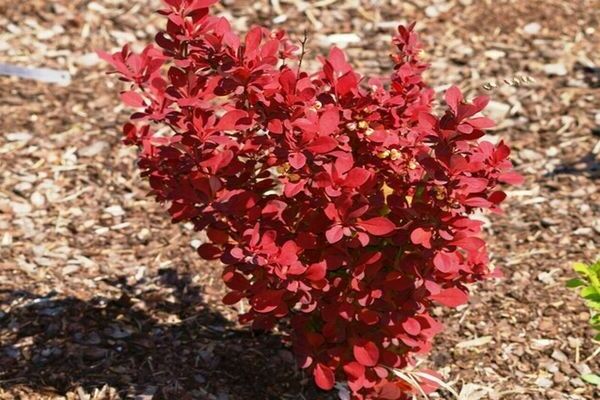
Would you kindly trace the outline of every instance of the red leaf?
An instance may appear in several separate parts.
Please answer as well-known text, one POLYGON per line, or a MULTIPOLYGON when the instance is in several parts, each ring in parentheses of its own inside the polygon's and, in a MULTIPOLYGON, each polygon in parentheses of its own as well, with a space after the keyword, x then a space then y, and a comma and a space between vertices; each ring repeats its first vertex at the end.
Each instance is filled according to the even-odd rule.
POLYGON ((306 157, 300 152, 294 152, 296 153, 291 153, 288 158, 289 163, 293 168, 297 169, 301 169, 306 163, 306 157))
POLYGON ((145 107, 145 105, 143 97, 139 94, 135 92, 129 91, 121 93, 121 99, 125 105, 136 108, 145 107))
POLYGON ((306 271, 305 273, 305 277, 310 280, 313 281, 319 281, 325 278, 327 270, 325 262, 319 262, 321 263, 316 263, 309 266, 306 271))
POLYGON ((418 335, 421 331, 421 326, 418 320, 414 318, 408 318, 407 320, 402 323, 402 327, 405 331, 407 333, 414 336, 418 335))
POLYGON ((259 293, 252 298, 250 302, 255 311, 261 313, 268 313, 276 309, 282 303, 283 290, 266 290, 259 293))
POLYGON ((248 53, 256 50, 260 44, 262 39, 262 31, 260 27, 254 27, 247 33, 245 42, 246 46, 246 52, 248 53))
POLYGON ((241 291, 246 290, 250 288, 250 282, 241 274, 237 272, 230 270, 226 270, 223 274, 222 278, 226 285, 233 290, 241 291))
POLYGON ((518 185, 522 184, 524 181, 524 177, 516 172, 505 172, 507 173, 503 173, 498 176, 498 181, 509 184, 514 185, 518 185))
POLYGON ((370 234, 376 236, 383 236, 388 234, 394 231, 396 227, 392 221, 385 217, 375 217, 368 220, 364 220, 357 223, 360 227, 370 234))
POLYGON ((428 230, 426 230, 422 228, 416 228, 411 234, 411 239, 412 243, 417 245, 421 245, 426 248, 430 249, 431 245, 430 241, 432 236, 432 232, 428 230))
POLYGON ((478 193, 483 191, 487 189, 489 182, 487 179, 483 178, 465 177, 460 177, 460 183, 464 186, 466 191, 470 193, 478 193))
POLYGON ((495 127, 495 123, 492 119, 484 117, 479 117, 477 118, 473 118, 467 121, 469 125, 473 126, 474 128, 481 129, 487 129, 495 127))
POLYGON ((472 133, 474 129, 473 128, 471 125, 464 123, 457 126, 457 131, 464 134, 468 134, 472 133))
POLYGON ((486 199, 479 197, 470 197, 461 202, 465 205, 472 207, 485 208, 489 208, 492 204, 492 203, 486 199))
POLYGON ((459 88, 455 86, 452 86, 446 91, 445 96, 445 100, 448 105, 456 117, 458 114, 458 106, 463 100, 463 96, 459 88))
POLYGON ((214 260, 220 257, 222 253, 222 250, 218 247, 214 245, 207 243, 205 243, 200 246, 197 251, 200 256, 201 257, 206 260, 214 260))
POLYGON ((400 388, 401 383, 397 382, 386 382, 380 389, 378 394, 378 398, 385 400, 397 400, 401 398, 404 392, 408 392, 409 388, 400 388))
POLYGON ((225 305, 232 305, 238 303, 244 296, 242 292, 236 291, 232 291, 225 295, 222 300, 225 305))
POLYGON ((379 349, 373 342, 362 340, 353 346, 353 354, 357 362, 364 366, 371 367, 377 365, 379 358, 379 349))
POLYGON ((317 363, 313 372, 314 378, 316 383, 318 387, 324 390, 330 390, 334 387, 335 383, 335 376, 333 371, 328 367, 320 363, 317 363))
POLYGON ((289 182, 284 185, 284 192, 285 196, 289 198, 293 197, 303 190, 306 182, 303 180, 300 181, 295 183, 291 182, 289 182))
POLYGON ((367 325, 374 325, 378 323, 380 319, 379 314, 375 311, 367 309, 364 309, 359 313, 358 318, 359 318, 361 322, 365 323, 367 325))
POLYGON ((451 245, 454 245, 469 251, 476 251, 485 246, 485 242, 481 239, 476 237, 468 237, 460 239, 450 242, 451 245))
POLYGON ((315 154, 320 154, 327 153, 333 150, 337 147, 338 143, 334 138, 321 136, 312 141, 306 148, 308 150, 315 154))
POLYGON ((341 77, 339 79, 336 88, 338 92, 339 96, 343 96, 348 93, 357 88, 358 82, 356 75, 351 69, 341 77))
POLYGON ((353 188, 357 188, 365 184, 371 175, 370 172, 362 168, 354 168, 349 171, 348 175, 343 185, 347 187, 353 188))
POLYGON ((332 47, 330 51, 328 59, 334 69, 335 70, 344 73, 352 67, 346 62, 346 57, 343 51, 337 47, 332 47))
POLYGON ((334 244, 341 240, 343 236, 343 227, 340 225, 335 225, 326 231, 326 236, 327 240, 330 244, 334 244))
POLYGON ((343 366, 344 371, 348 377, 348 380, 357 380, 363 378, 365 374, 365 367, 361 364, 357 362, 351 362, 343 366))
POLYGON ((440 293, 430 296, 431 299, 445 306, 454 308, 467 303, 468 301, 468 295, 460 289, 456 288, 450 288, 446 289, 442 289, 440 293))
POLYGON ((495 204, 499 204, 505 200, 507 196, 506 193, 505 193, 501 191, 495 191, 488 196, 488 200, 493 203, 495 204))
POLYGON ((435 267, 440 271, 444 273, 456 273, 459 269, 458 261, 456 256, 454 253, 440 252, 434 256, 433 262, 435 267))
POLYGON ((231 110, 222 116, 215 128, 217 130, 222 131, 226 131, 235 130, 237 124, 239 120, 247 116, 247 112, 240 110, 231 110))
POLYGON ((324 112, 321 116, 319 121, 320 135, 324 136, 328 136, 336 131, 340 122, 339 111, 336 109, 331 109, 324 112))

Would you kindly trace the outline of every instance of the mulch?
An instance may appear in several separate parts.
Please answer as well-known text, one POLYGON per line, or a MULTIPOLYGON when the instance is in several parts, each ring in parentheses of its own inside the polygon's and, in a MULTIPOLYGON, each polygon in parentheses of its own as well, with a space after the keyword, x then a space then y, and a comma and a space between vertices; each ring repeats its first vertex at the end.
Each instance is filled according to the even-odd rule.
MULTIPOLYGON (((147 187, 135 168, 135 152, 120 144, 119 126, 128 116, 118 100, 119 85, 105 75, 106 67, 94 54, 95 49, 115 49, 130 41, 140 44, 151 40, 162 21, 154 13, 160 1, 135 2, 122 0, 31 0, 16 2, 0 1, 0 63, 67 70, 73 81, 65 87, 0 76, 0 361, 0 399, 198 399, 203 400, 332 399, 336 396, 318 391, 296 365, 282 334, 256 334, 235 322, 239 309, 221 305, 220 265, 202 262, 193 250, 203 239, 188 226, 170 224, 165 212, 146 195, 147 187)), ((457 310, 434 309, 447 327, 422 365, 436 369, 468 399, 599 399, 600 391, 581 379, 581 374, 600 371, 600 348, 588 326, 589 312, 573 290, 564 288, 574 261, 590 261, 600 256, 600 7, 598 0, 495 1, 491 0, 328 0, 312 1, 290 0, 222 1, 217 12, 230 16, 236 29, 243 30, 256 23, 289 30, 296 39, 308 31, 308 60, 326 52, 333 42, 346 49, 355 67, 364 74, 389 73, 389 39, 396 24, 417 20, 432 67, 427 77, 437 91, 455 83, 472 95, 488 92, 494 98, 488 111, 500 124, 486 139, 508 141, 514 150, 514 161, 527 183, 511 190, 504 215, 482 215, 494 265, 503 270, 505 278, 474 285, 471 303, 457 310), (468 389, 476 389, 486 396, 467 395, 468 389)), ((451 398, 445 392, 431 398, 451 398)))

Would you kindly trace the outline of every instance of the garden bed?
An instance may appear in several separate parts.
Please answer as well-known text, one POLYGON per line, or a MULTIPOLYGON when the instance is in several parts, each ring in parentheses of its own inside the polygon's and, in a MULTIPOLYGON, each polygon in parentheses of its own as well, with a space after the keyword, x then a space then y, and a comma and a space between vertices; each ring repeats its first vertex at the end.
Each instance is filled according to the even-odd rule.
MULTIPOLYGON (((158 2, 95 1, 29 1, 13 4, 0 1, 0 25, 8 27, 0 35, 0 62, 68 70, 74 77, 66 88, 0 76, 0 171, 0 399, 108 398, 225 399, 326 399, 294 365, 293 355, 277 334, 256 336, 236 323, 237 310, 223 305, 219 266, 201 261, 193 252, 199 237, 188 227, 169 224, 159 205, 145 195, 147 187, 135 170, 135 152, 121 145, 117 126, 127 118, 115 95, 119 89, 103 76, 108 67, 96 59, 93 50, 115 48, 127 41, 149 41, 156 30, 158 2)), ((482 87, 491 80, 497 83, 490 112, 500 123, 489 139, 506 139, 515 150, 514 161, 527 183, 511 190, 504 216, 484 216, 493 264, 503 269, 506 278, 475 286, 470 304, 456 311, 438 310, 446 325, 425 365, 440 371, 456 388, 472 383, 490 389, 489 398, 542 399, 595 399, 600 392, 578 378, 583 373, 600 370, 600 357, 587 324, 589 313, 573 291, 564 288, 572 261, 589 260, 600 255, 600 95, 593 66, 599 66, 600 11, 594 10, 594 1, 546 1, 543 8, 523 1, 456 1, 442 2, 408 1, 262 1, 225 1, 221 10, 233 16, 237 29, 245 30, 253 23, 290 27, 295 38, 308 31, 310 60, 334 43, 344 46, 358 72, 389 73, 389 37, 395 24, 415 19, 433 64, 427 78, 434 83, 454 83, 470 94, 487 92, 482 87), (517 87, 502 81, 525 74, 536 80, 517 87)))

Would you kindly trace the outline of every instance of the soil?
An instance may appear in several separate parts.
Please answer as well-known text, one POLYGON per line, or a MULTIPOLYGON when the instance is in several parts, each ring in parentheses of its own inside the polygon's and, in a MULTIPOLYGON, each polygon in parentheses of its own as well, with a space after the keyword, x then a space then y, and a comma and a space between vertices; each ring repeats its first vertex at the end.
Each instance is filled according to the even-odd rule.
MULTIPOLYGON (((152 39, 162 21, 155 13, 160 1, 89 0, 0 0, 0 63, 65 70, 72 74, 72 82, 65 87, 0 75, 0 389, 0 399, 193 399, 208 400, 333 399, 337 396, 318 391, 296 366, 288 346, 279 333, 257 335, 235 322, 238 309, 221 305, 220 265, 200 261, 193 250, 202 238, 186 225, 171 225, 162 207, 146 196, 147 186, 135 169, 135 152, 121 145, 119 127, 128 117, 118 98, 119 84, 105 74, 108 67, 93 54, 96 49, 117 49, 126 42, 145 43, 152 39)), ((588 325, 589 313, 575 291, 565 288, 574 261, 591 261, 600 256, 600 0, 451 0, 447 1, 355 0, 243 0, 221 2, 216 12, 232 17, 234 28, 244 31, 254 23, 285 29, 299 39, 306 28, 309 39, 307 60, 325 52, 333 41, 345 48, 357 69, 364 74, 389 73, 389 39, 396 24, 416 20, 432 66, 427 78, 438 91, 454 83, 472 95, 485 93, 493 82, 491 114, 500 124, 487 139, 506 141, 514 148, 514 161, 527 183, 510 191, 504 215, 482 215, 494 265, 503 270, 505 278, 473 286, 471 303, 457 310, 435 309, 447 327, 422 365, 439 370, 464 399, 599 399, 600 391, 581 379, 581 374, 600 371, 600 347, 588 325)), ((446 391, 430 397, 451 398, 446 391)))

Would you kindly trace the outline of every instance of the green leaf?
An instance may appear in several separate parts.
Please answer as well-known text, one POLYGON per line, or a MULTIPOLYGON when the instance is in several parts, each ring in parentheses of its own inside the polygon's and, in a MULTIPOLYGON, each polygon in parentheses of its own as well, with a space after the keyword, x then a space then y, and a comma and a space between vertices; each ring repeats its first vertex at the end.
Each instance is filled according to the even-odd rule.
POLYGON ((594 300, 590 300, 586 301, 588 307, 592 309, 593 310, 600 311, 600 301, 597 299, 592 299, 594 300))
POLYGON ((593 296, 597 296, 598 294, 595 288, 591 286, 588 286, 581 289, 580 294, 580 296, 587 299, 591 299, 593 296))
POLYGON ((577 272, 587 277, 589 274, 589 266, 585 264, 581 263, 574 263, 573 265, 573 269, 577 272))
POLYGON ((594 340, 599 341, 600 341, 600 334, 597 334, 594 338, 594 340))
POLYGON ((582 379, 587 382, 597 386, 600 386, 600 376, 599 376, 595 374, 585 374, 581 376, 582 379))
POLYGON ((574 278, 567 281, 566 286, 570 288, 574 288, 582 286, 586 285, 585 284, 581 279, 577 278, 574 278))

